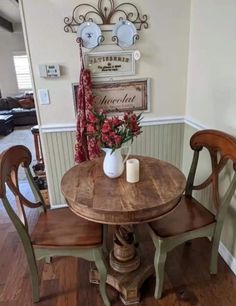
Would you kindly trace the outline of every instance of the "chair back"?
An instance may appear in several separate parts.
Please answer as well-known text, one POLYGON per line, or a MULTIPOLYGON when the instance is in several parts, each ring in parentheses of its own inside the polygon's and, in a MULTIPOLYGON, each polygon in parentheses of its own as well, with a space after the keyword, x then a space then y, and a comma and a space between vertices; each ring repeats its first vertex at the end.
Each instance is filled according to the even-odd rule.
POLYGON ((38 188, 33 179, 29 166, 32 159, 30 151, 26 147, 21 145, 17 145, 10 148, 1 153, 0 158, 0 197, 7 212, 9 216, 16 228, 21 237, 22 231, 26 231, 28 235, 28 224, 25 210, 25 206, 31 208, 37 208, 41 207, 45 212, 46 206, 42 196, 38 188), (36 204, 27 199, 21 192, 19 188, 18 175, 18 170, 21 165, 25 169, 26 175, 32 191, 36 200, 36 204), (15 197, 18 211, 18 215, 12 207, 8 199, 6 186, 8 186, 11 191, 15 197))
POLYGON ((216 210, 216 219, 218 218, 222 219, 226 212, 228 206, 232 198, 236 188, 236 138, 226 133, 220 131, 214 130, 204 130, 196 133, 191 137, 190 144, 191 147, 194 152, 193 158, 190 170, 187 181, 185 196, 192 196, 192 192, 195 190, 202 190, 211 184, 212 190, 212 198, 215 210, 216 210), (198 165, 199 153, 205 147, 209 152, 211 160, 211 166, 212 170, 209 176, 200 184, 194 186, 194 181, 196 170, 198 165), (232 162, 232 169, 234 174, 232 179, 227 190, 222 198, 220 198, 219 191, 219 176, 221 172, 225 167, 229 160, 233 161, 232 162))

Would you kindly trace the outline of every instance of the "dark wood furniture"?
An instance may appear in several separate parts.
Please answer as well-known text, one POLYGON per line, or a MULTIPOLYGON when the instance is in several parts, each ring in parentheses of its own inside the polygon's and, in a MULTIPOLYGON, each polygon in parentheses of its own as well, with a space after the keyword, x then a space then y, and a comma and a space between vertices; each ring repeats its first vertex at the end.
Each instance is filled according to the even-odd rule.
POLYGON ((102 225, 88 221, 77 216, 71 212, 68 208, 64 208, 56 210, 47 210, 42 196, 33 179, 29 166, 31 162, 31 153, 25 146, 15 146, 3 152, 0 156, 0 197, 6 210, 16 229, 22 242, 27 258, 32 280, 33 298, 34 302, 38 302, 40 298, 39 289, 39 278, 36 261, 44 258, 47 260, 53 256, 72 256, 82 258, 96 263, 100 276, 100 291, 103 301, 106 306, 111 305, 107 297, 105 288, 107 274, 107 270, 103 258, 103 245, 102 247, 103 236, 102 225), (25 168, 27 177, 32 190, 35 196, 36 202, 34 203, 27 199, 20 191, 17 177, 18 169, 20 165, 25 168), (29 232, 27 219, 25 211, 25 207, 34 209, 38 208, 41 212, 31 235, 29 232), (8 199, 6 191, 6 184, 15 196, 18 210, 18 215, 17 215, 8 199))
POLYGON ((40 141, 39 127, 40 126, 36 125, 31 128, 31 132, 33 136, 34 141, 35 153, 36 158, 37 162, 37 163, 41 163, 44 164, 42 149, 41 140, 40 141))
POLYGON ((35 110, 33 99, 33 95, 20 95, 14 97, 0 98, 0 115, 11 115, 13 116, 13 120, 14 126, 36 125, 37 123, 36 108, 35 110), (24 103, 28 101, 30 103, 24 103))
MULTIPOLYGON (((133 184, 126 182, 125 173, 117 179, 111 179, 105 176, 102 169, 102 158, 82 163, 72 168, 63 176, 61 184, 62 193, 65 197, 70 208, 74 213, 88 220, 100 223, 117 225, 117 229, 114 237, 114 246, 110 253, 110 263, 111 267, 108 272, 107 282, 119 291, 122 299, 125 304, 137 303, 139 300, 139 289, 144 280, 154 272, 153 264, 142 254, 135 248, 136 242, 133 233, 133 224, 137 224, 151 221, 170 211, 177 206, 180 199, 185 188, 186 181, 183 173, 169 163, 148 157, 135 156, 140 160, 140 182, 133 184)), ((99 278, 94 270, 91 275, 91 280, 95 282, 99 278)))
POLYGON ((13 116, 11 115, 0 115, 0 134, 3 135, 7 135, 13 131, 14 129, 13 116))
POLYGON ((194 134, 191 138, 190 145, 194 152, 193 159, 187 182, 185 194, 182 198, 180 204, 168 214, 156 221, 149 223, 149 230, 156 248, 155 259, 156 280, 155 297, 160 298, 162 294, 163 281, 164 277, 164 267, 167 253, 180 244, 186 241, 201 237, 210 237, 212 245, 210 268, 210 274, 217 274, 217 263, 219 243, 224 219, 229 205, 236 188, 236 138, 222 132, 214 130, 204 130, 194 134), (194 185, 194 180, 198 164, 199 154, 203 147, 207 149, 210 155, 211 161, 212 171, 206 180, 198 185, 194 185), (215 213, 211 212, 207 209, 192 196, 193 191, 200 191, 211 185, 212 190, 212 209, 215 213), (232 162, 227 170, 232 170, 228 174, 228 181, 232 180, 222 198, 219 194, 219 176, 226 167, 226 165, 229 160, 232 162))

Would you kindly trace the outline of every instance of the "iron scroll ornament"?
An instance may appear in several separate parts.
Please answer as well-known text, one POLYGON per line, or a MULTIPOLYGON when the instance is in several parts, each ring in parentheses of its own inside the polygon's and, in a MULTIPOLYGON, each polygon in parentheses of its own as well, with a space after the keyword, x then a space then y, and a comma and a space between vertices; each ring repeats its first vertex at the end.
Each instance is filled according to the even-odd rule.
POLYGON ((136 26, 137 30, 146 29, 148 28, 147 15, 141 15, 138 9, 134 4, 126 2, 120 4, 115 7, 115 0, 98 0, 98 4, 97 9, 94 5, 88 4, 80 4, 76 6, 73 10, 71 18, 67 17, 64 18, 64 24, 65 22, 64 31, 69 32, 76 33, 78 28, 82 23, 87 22, 95 22, 99 25, 114 25, 117 21, 122 20, 127 20, 131 22, 136 26), (109 5, 105 5, 106 2, 109 5), (82 10, 85 13, 81 13, 82 10), (129 12, 126 11, 129 9, 129 12), (93 19, 96 17, 96 20, 93 19))

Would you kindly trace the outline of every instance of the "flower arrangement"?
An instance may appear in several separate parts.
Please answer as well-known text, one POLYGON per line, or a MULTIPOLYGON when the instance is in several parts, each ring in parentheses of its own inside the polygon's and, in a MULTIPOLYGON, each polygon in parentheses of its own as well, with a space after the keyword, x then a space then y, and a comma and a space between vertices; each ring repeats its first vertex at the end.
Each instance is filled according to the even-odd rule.
POLYGON ((105 148, 111 148, 113 153, 115 149, 120 148, 123 144, 129 141, 133 142, 134 137, 138 136, 141 132, 140 122, 142 118, 142 114, 137 115, 131 112, 127 112, 121 117, 115 116, 111 117, 107 117, 107 114, 102 112, 98 113, 96 112, 92 112, 88 115, 87 122, 88 120, 87 132, 88 136, 94 137, 99 141, 100 147, 105 148))

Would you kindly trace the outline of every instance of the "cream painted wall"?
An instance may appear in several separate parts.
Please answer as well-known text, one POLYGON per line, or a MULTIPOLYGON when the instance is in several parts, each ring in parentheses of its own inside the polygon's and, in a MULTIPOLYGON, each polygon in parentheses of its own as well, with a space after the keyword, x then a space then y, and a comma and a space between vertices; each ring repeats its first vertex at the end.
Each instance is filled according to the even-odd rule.
MULTIPOLYGON (((186 112, 186 116, 201 124, 205 127, 223 130, 232 134, 236 135, 236 68, 236 0, 192 0, 191 15, 190 38, 188 86, 186 112)), ((235 197, 229 210, 222 234, 222 242, 236 259, 236 225, 235 221, 236 213, 236 201, 235 197)), ((184 141, 183 169, 188 172, 191 155, 189 147, 189 139, 196 130, 186 125, 184 141)), ((200 175, 202 178, 207 173, 205 165, 201 170, 200 175)))
MULTIPOLYGON (((136 77, 150 77, 152 80, 151 89, 151 112, 144 116, 149 118, 154 117, 179 116, 183 116, 185 111, 187 69, 189 34, 190 0, 180 0, 176 1, 170 0, 132 0, 138 7, 142 14, 148 14, 149 29, 140 31, 140 40, 135 44, 134 49, 140 49, 142 57, 138 66, 138 73, 136 77)), ((39 106, 41 124, 70 124, 75 122, 75 117, 73 103, 71 84, 79 79, 79 55, 78 46, 75 42, 76 35, 65 33, 63 29, 64 25, 63 21, 65 16, 71 16, 72 10, 79 2, 75 0, 66 1, 62 0, 44 0, 38 1, 22 0, 24 14, 34 77, 35 81, 36 89, 43 88, 48 88, 50 93, 51 104, 47 106, 39 106), (63 75, 60 79, 52 80, 43 79, 38 77, 38 65, 44 63, 58 63, 63 66, 63 75)), ((109 50, 112 46, 104 46, 98 50, 109 50)), ((97 5, 97 0, 90 0, 89 3, 97 5)))
POLYGON ((11 33, 1 28, 0 29, 0 43, 1 41, 0 50, 0 87, 3 97, 14 95, 19 93, 16 78, 14 65, 13 60, 13 52, 25 51, 25 47, 24 40, 22 32, 11 33))
POLYGON ((188 85, 186 115, 193 118, 205 126, 220 129, 236 134, 236 109, 235 105, 236 99, 236 55, 236 0, 192 0, 191 17, 191 26, 189 60, 188 85))

